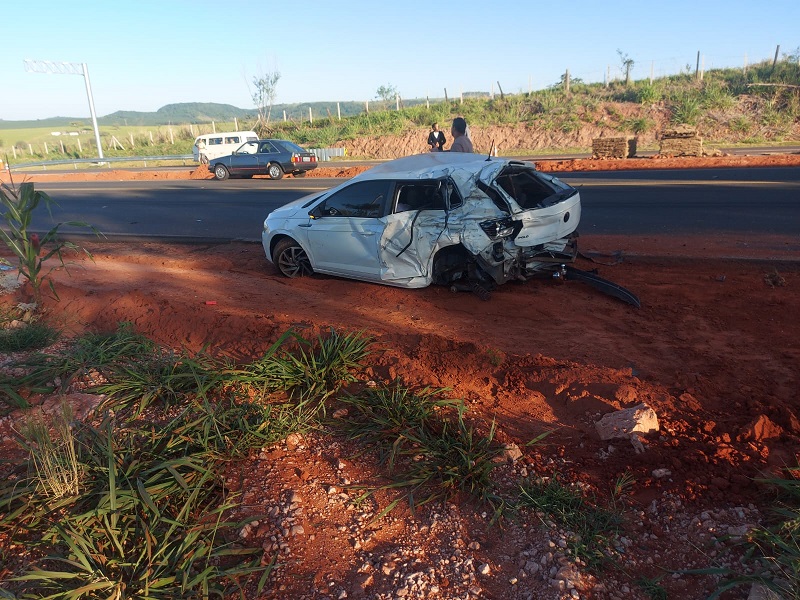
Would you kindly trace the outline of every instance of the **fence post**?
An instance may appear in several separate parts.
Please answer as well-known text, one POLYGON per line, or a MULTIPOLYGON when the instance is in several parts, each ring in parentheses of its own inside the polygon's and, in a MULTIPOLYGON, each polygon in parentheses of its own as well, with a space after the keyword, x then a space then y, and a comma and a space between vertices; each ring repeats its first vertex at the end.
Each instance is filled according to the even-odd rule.
POLYGON ((12 152, 15 160, 17 159, 16 150, 15 146, 12 145, 12 152))
POLYGON ((445 87, 444 90, 445 102, 447 103, 449 102, 447 93, 447 89, 445 87))
POLYGON ((287 115, 286 110, 283 110, 283 121, 286 122, 287 120, 287 115))
POLYGON ((49 154, 49 150, 48 147, 47 142, 44 142, 45 153, 48 154, 49 154))
POLYGON ((169 129, 171 145, 174 145, 174 137, 172 129, 170 125, 169 129))
POLYGON ((79 154, 82 154, 82 148, 79 136, 77 139, 77 142, 79 154))
POLYGON ((215 122, 213 120, 212 122, 212 133, 214 133, 216 134, 215 122))
POLYGON ((338 120, 341 121, 341 113, 340 108, 340 104, 337 100, 337 110, 338 120))
POLYGON ((695 79, 699 78, 700 58, 700 52, 699 49, 697 53, 696 64, 695 79))
POLYGON ((365 105, 366 113, 369 114, 369 100, 367 100, 366 102, 365 100, 365 105))
POLYGON ((313 124, 313 118, 312 109, 309 105, 309 116, 310 124, 313 124))
POLYGON ((62 140, 59 140, 60 145, 62 154, 65 154, 64 144, 62 140))
POLYGON ((234 117, 235 129, 235 131, 239 131, 238 120, 238 118, 236 117, 234 117))
POLYGON ((32 144, 31 146, 30 142, 28 145, 29 149, 29 155, 33 156, 32 144))
POLYGON ((149 136, 151 144, 155 143, 154 142, 152 131, 149 131, 149 136))
POLYGON ((131 147, 133 150, 134 146, 134 137, 132 133, 131 134, 130 132, 129 137, 131 143, 131 147))
POLYGON ((779 54, 780 46, 781 45, 777 45, 773 62, 772 67, 773 72, 776 66, 779 54))

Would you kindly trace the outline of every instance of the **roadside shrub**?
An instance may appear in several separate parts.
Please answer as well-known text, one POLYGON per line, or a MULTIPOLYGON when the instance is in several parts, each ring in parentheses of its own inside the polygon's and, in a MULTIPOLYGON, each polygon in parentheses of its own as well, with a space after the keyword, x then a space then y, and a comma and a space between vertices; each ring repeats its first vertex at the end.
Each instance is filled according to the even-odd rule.
POLYGON ((684 92, 675 97, 671 100, 670 107, 671 114, 670 121, 676 125, 681 124, 696 125, 698 122, 702 113, 700 100, 696 94, 689 92, 684 92))
MULTIPOLYGON (((33 215, 41 205, 45 206, 49 213, 54 202, 46 193, 35 190, 33 183, 22 183, 18 189, 1 184, 0 189, 0 206, 3 210, 2 218, 6 225, 0 228, 0 238, 17 259, 19 274, 28 280, 33 291, 33 299, 37 304, 41 304, 41 286, 46 280, 54 297, 58 297, 49 274, 56 268, 65 266, 63 250, 82 250, 79 246, 71 242, 60 240, 58 236, 61 225, 65 224, 70 226, 94 229, 88 223, 73 221, 57 224, 40 237, 38 233, 30 232, 31 223, 33 215), (45 263, 52 258, 56 258, 59 264, 45 271, 45 263)), ((91 257, 89 251, 83 250, 87 255, 91 257)))

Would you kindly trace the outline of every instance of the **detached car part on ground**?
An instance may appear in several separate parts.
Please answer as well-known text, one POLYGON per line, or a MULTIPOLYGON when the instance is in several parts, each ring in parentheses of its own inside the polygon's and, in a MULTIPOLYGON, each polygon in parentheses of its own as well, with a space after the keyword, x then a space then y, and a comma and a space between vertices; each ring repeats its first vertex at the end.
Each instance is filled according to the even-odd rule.
POLYGON ((316 155, 287 140, 266 139, 246 142, 230 155, 209 159, 208 167, 217 180, 224 180, 230 177, 250 178, 254 175, 267 174, 272 179, 281 179, 286 172, 298 177, 305 176, 306 172, 317 167, 316 155))
POLYGON ((379 165, 332 189, 296 200, 270 213, 264 222, 262 242, 267 258, 288 278, 316 272, 406 288, 420 288, 431 284, 446 285, 455 290, 470 290, 485 298, 494 287, 510 281, 524 281, 538 274, 551 274, 564 279, 581 279, 628 302, 636 298, 628 291, 595 275, 565 266, 577 257, 577 227, 582 212, 579 191, 550 175, 536 171, 532 163, 463 153, 428 153, 399 159, 379 165), (613 293, 615 287, 625 293, 613 293))

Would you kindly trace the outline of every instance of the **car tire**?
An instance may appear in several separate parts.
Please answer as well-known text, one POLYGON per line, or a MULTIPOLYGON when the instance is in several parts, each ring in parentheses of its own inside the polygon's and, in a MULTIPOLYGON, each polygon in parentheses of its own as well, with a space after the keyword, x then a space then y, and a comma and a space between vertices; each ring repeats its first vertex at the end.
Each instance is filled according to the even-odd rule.
POLYGON ((283 177, 284 173, 280 165, 276 163, 271 163, 268 168, 268 173, 271 179, 275 180, 279 180, 283 177))
POLYGON ((220 164, 214 167, 214 175, 217 180, 226 180, 229 176, 229 172, 225 166, 220 164))
POLYGON ((286 237, 282 239, 276 244, 272 254, 273 263, 282 275, 289 278, 294 278, 313 274, 313 269, 309 259, 305 251, 294 239, 286 237))

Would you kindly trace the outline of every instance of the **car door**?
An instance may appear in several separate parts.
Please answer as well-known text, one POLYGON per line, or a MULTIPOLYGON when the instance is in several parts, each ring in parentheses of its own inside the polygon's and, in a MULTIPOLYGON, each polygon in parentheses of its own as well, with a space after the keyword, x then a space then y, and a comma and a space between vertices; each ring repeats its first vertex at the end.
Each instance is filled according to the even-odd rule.
POLYGON ((246 142, 239 147, 230 157, 229 172, 233 175, 238 175, 251 176, 258 172, 258 142, 246 142))
POLYGON ((306 229, 308 247, 315 271, 373 281, 380 281, 380 265, 378 253, 379 242, 386 224, 384 217, 392 182, 385 180, 355 182, 329 196, 312 210, 312 217, 306 229))
POLYGON ((430 276, 429 269, 432 257, 438 245, 452 243, 447 232, 446 195, 449 188, 446 182, 434 180, 426 181, 398 181, 394 188, 392 209, 385 219, 385 224, 379 244, 379 257, 381 264, 381 280, 388 281, 430 276))
POLYGON ((279 157, 280 151, 276 146, 276 145, 269 141, 262 141, 259 143, 258 156, 257 154, 258 164, 257 168, 259 173, 267 175, 269 166, 271 162, 279 162, 279 157))

